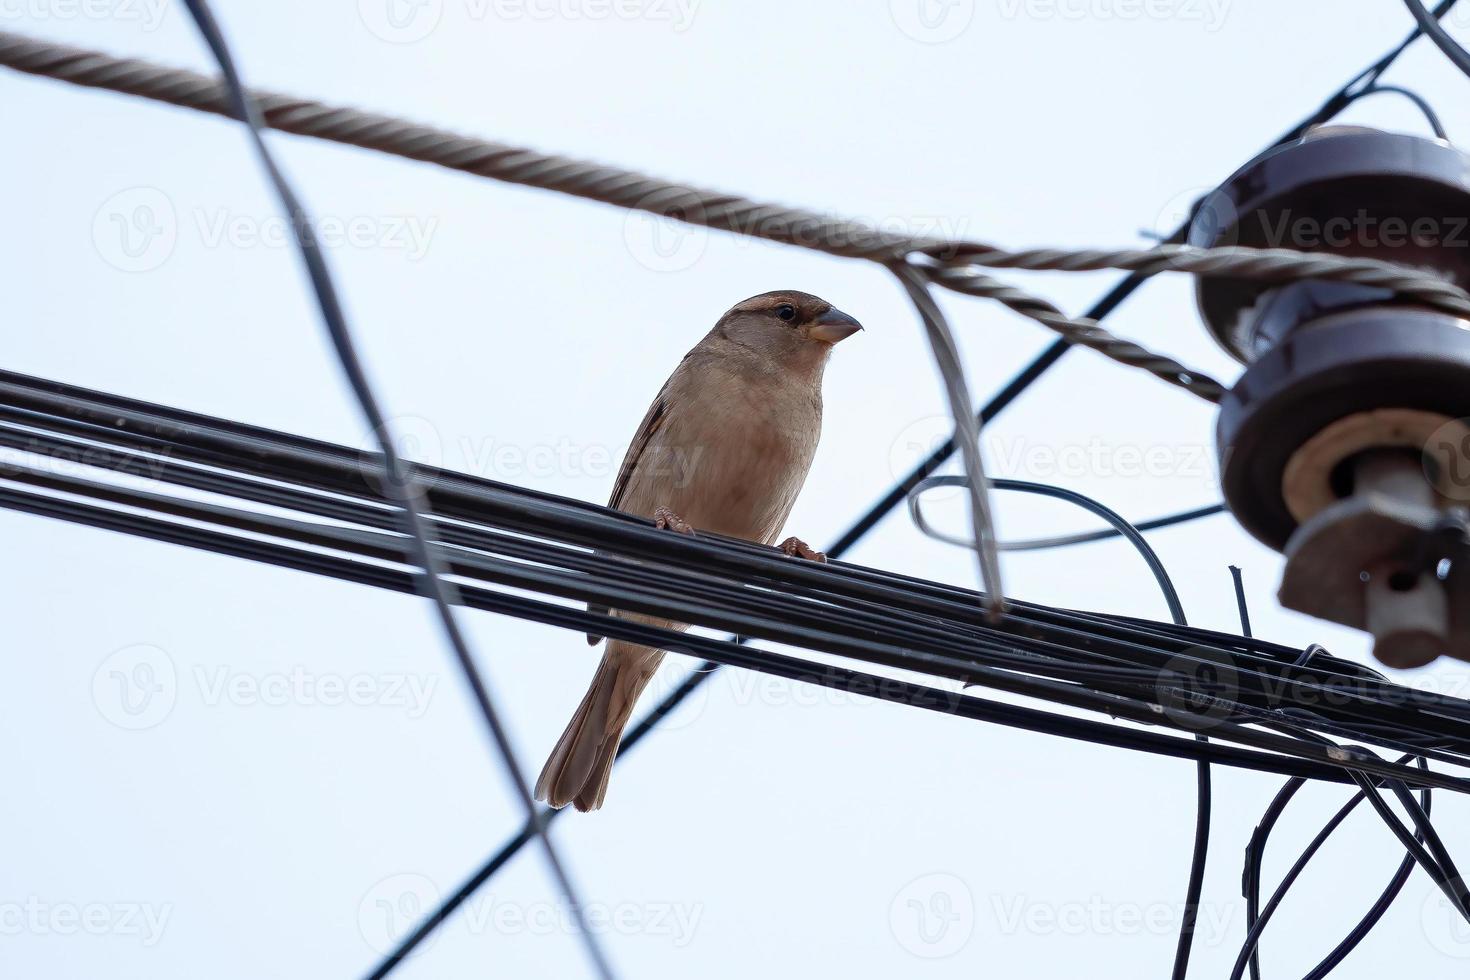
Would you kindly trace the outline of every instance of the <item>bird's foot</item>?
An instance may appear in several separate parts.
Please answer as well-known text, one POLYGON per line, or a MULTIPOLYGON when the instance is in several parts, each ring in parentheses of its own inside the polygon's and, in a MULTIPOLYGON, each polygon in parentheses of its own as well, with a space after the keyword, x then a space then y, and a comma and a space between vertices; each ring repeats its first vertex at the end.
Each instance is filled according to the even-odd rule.
POLYGON ((694 528, 666 506, 659 506, 654 513, 654 522, 657 529, 670 529, 678 533, 693 535, 694 528))
POLYGON ((793 536, 783 541, 778 547, 786 555, 823 563, 827 562, 827 554, 813 549, 797 537, 793 536))

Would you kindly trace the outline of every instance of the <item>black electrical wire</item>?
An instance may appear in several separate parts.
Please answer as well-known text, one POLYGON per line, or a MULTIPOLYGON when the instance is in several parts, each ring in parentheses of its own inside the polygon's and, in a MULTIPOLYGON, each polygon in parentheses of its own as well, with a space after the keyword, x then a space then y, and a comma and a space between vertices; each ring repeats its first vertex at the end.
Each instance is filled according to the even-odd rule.
MULTIPOLYGON (((998 547, 1000 551, 1019 552, 1048 550, 1113 539, 1123 536, 1118 529, 1111 527, 1093 531, 1022 540, 998 542, 998 547)), ((1226 509, 1223 504, 1214 504, 1163 517, 1132 523, 1133 527, 1140 532, 1168 528, 1223 513, 1226 509)))
POLYGON ((1470 53, 1453 38, 1443 26, 1440 21, 1444 11, 1438 11, 1432 14, 1419 0, 1405 0, 1405 4, 1418 23, 1421 31, 1429 37, 1461 72, 1470 78, 1470 53))
MULTIPOLYGON (((903 499, 914 484, 930 474, 952 454, 955 448, 952 441, 939 447, 827 549, 834 558, 844 554, 903 499)), ((1297 138, 1310 127, 1333 114, 1350 101, 1354 91, 1362 82, 1373 83, 1419 35, 1418 30, 1376 63, 1355 77, 1325 101, 1317 111, 1277 140, 1277 145, 1297 138)), ((1058 361, 1070 346, 1058 340, 1035 359, 995 397, 982 415, 982 421, 1000 411, 1058 361)), ((1135 272, 1125 278, 1087 314, 1096 319, 1104 318, 1150 277, 1135 272)), ((714 661, 705 661, 700 672, 693 675, 668 699, 654 708, 646 718, 655 717, 673 706, 672 698, 685 697, 711 675, 707 671, 718 666, 714 661)), ((452 908, 446 903, 429 921, 428 927, 417 931, 411 939, 414 943, 422 939, 452 908)), ((499 852, 507 861, 531 836, 527 830, 499 852)), ((474 879, 474 886, 450 899, 458 904, 495 870, 487 864, 484 874, 474 879)), ((1176 243, 1181 240, 1188 226, 1186 221, 1168 240, 1176 243)), ((1454 0, 1447 0, 1437 9, 1440 15, 1453 5, 1454 0)), ((376 975, 386 975, 397 961, 390 956, 387 967, 376 975)), ((412 949, 409 943, 394 952, 398 956, 412 949)), ((631 747, 638 740, 630 737, 623 748, 631 747)))
MULTIPOLYGON (((498 585, 639 612, 664 613, 694 622, 893 667, 921 671, 1128 719, 1194 733, 1201 724, 1178 712, 1160 717, 1157 706, 1177 703, 1175 660, 1207 671, 1219 655, 1182 638, 1154 650, 1150 632, 1138 632, 1143 643, 1118 644, 1092 629, 1105 621, 1021 603, 1003 631, 985 628, 974 593, 945 589, 954 599, 913 607, 961 620, 883 619, 867 612, 880 595, 903 601, 908 589, 847 588, 862 583, 911 580, 849 565, 819 566, 733 542, 695 542, 639 526, 633 538, 697 551, 697 564, 713 570, 735 550, 758 553, 733 564, 723 592, 709 593, 714 571, 697 575, 702 591, 688 594, 682 586, 689 574, 670 564, 653 573, 648 564, 654 557, 638 546, 625 549, 642 557, 635 561, 614 553, 626 547, 600 538, 588 542, 600 555, 576 549, 537 553, 534 543, 505 553, 525 560, 502 561, 450 551, 456 575, 481 578, 498 585), (1154 679, 1152 685, 1113 677, 1119 670, 1095 668, 1081 677, 1055 656, 1083 657, 1084 662, 1106 663, 1112 646, 1143 669, 1122 671, 1154 679), (744 595, 751 582, 761 582, 762 608, 728 604, 719 595, 744 595), (856 601, 859 618, 831 614, 856 601), (577 556, 564 573, 545 566, 577 556), (617 576, 595 577, 597 569, 623 567, 617 576), (805 581, 821 585, 804 600, 805 581), (1023 648, 1042 656, 1017 657, 1023 648), (1070 683, 1045 680, 1040 671, 1070 683)), ((402 588, 389 569, 352 563, 346 571, 319 552, 269 551, 257 536, 285 537, 382 561, 402 562, 401 542, 391 536, 236 511, 116 487, 96 488, 87 481, 13 465, 6 477, 67 494, 85 494, 186 518, 188 526, 156 521, 8 492, 3 502, 22 509, 393 588, 402 588), (193 525, 210 521, 253 532, 249 540, 215 534, 193 525)), ((1223 738, 1308 760, 1338 764, 1324 751, 1247 728, 1229 715, 1204 719, 1223 738)), ((605 629, 603 618, 569 619, 567 610, 507 603, 504 596, 477 591, 464 599, 470 605, 596 633, 605 629)), ((1405 691, 1401 694, 1437 706, 1437 714, 1410 713, 1414 726, 1464 732, 1448 715, 1465 714, 1466 702, 1405 691)), ((706 651, 679 633, 655 631, 619 636, 634 642, 704 655, 706 651)), ((1291 682, 1314 700, 1348 693, 1317 690, 1307 674, 1291 682)), ((1233 712, 1248 722, 1283 718, 1240 703, 1233 712)), ((1372 773, 1413 780, 1413 774, 1368 761, 1360 765, 1372 773)), ((740 656, 739 665, 768 669, 763 653, 740 656)), ((537 513, 521 529, 549 530, 547 516, 537 513)), ((1434 784, 1460 789, 1466 782, 1434 775, 1434 784)), ((1156 745, 1166 754, 1182 754, 1172 738, 1156 745)), ((710 659, 726 660, 731 654, 716 645, 710 659)), ((1392 712, 1393 706, 1376 696, 1371 704, 1392 712)), ((1375 739, 1359 727, 1350 736, 1375 739)), ((1245 663, 1239 651, 1224 662, 1245 663)), ((1292 663, 1294 651, 1278 663, 1292 663)), ((1392 691, 1373 682, 1372 690, 1392 691)))
MULTIPOLYGON (((1138 551, 1154 576, 1176 625, 1183 627, 1188 625, 1177 591, 1161 560, 1137 528, 1105 505, 1078 492, 1050 485, 1014 480, 993 480, 990 485, 994 490, 1026 493, 1061 500, 1082 508, 1107 522, 1138 551)), ((1201 760, 1197 768, 1197 819, 1184 909, 1172 974, 1173 980, 1184 980, 1187 974, 1207 858, 1212 806, 1211 778, 1208 763, 1201 760)), ((909 494, 910 512, 915 523, 924 534, 935 535, 924 519, 921 504, 922 493, 937 487, 963 485, 968 478, 956 476, 935 476, 920 482, 909 494)), ((1196 739, 1203 742, 1205 737, 1197 734, 1196 739)))
MULTIPOLYGON (((306 268, 325 324, 342 369, 382 453, 384 484, 401 509, 407 551, 422 572, 417 578, 424 596, 432 601, 448 642, 458 660, 527 817, 534 821, 536 806, 514 750, 452 610, 451 587, 445 583, 428 539, 420 496, 412 473, 394 447, 388 424, 362 364, 309 216, 263 139, 264 122, 237 71, 232 54, 206 0, 185 0, 187 9, 218 64, 228 90, 235 116, 245 125, 258 158, 293 227, 298 253, 306 268)), ((612 980, 613 972, 586 919, 584 907, 551 840, 539 823, 535 829, 558 887, 569 904, 581 938, 597 974, 605 980, 612 980)))
MULTIPOLYGON (((1270 917, 1310 859, 1369 790, 1365 786, 1316 836, 1274 892, 1265 912, 1260 912, 1260 877, 1265 845, 1270 833, 1286 804, 1304 784, 1303 779, 1290 780, 1277 795, 1247 846, 1242 888, 1247 905, 1247 938, 1237 959, 1232 980, 1239 980, 1243 963, 1248 963, 1253 980, 1260 980, 1259 957, 1259 940, 1270 917)), ((1361 942, 1382 917, 1406 881, 1415 863, 1412 855, 1406 855, 1386 889, 1364 917, 1318 966, 1309 977, 1324 977, 1361 942)), ((1243 636, 1252 634, 1241 568, 1230 566, 1243 636)), ((1323 649, 1314 643, 1304 651, 1296 664, 1304 665, 1323 649)), ((1425 788, 1422 799, 1426 818, 1431 804, 1431 792, 1425 788)), ((1422 756, 1416 761, 1421 768, 1427 769, 1427 761, 1422 756)), ((1406 754, 1398 761, 1402 763, 1414 757, 1406 754)))
MULTIPOLYGON (((850 636, 923 637, 940 658, 923 658, 910 669, 942 669, 973 680, 975 652, 995 667, 1032 673, 1039 667, 1056 677, 1135 699, 1141 686, 1126 675, 1168 670, 1171 655, 1208 670, 1213 659, 1239 676, 1236 713, 1248 712, 1247 720, 1298 720, 1302 706, 1335 703, 1307 719, 1328 734, 1367 739, 1395 751, 1422 750, 1421 737, 1450 738, 1460 731, 1449 718, 1467 716, 1466 703, 1388 684, 1374 671, 1320 654, 1307 670, 1286 670, 1302 660, 1298 651, 1205 630, 1016 603, 1018 614, 999 630, 988 628, 975 613, 975 593, 905 576, 837 563, 825 567, 777 558, 771 549, 735 541, 695 540, 657 533, 643 521, 593 506, 431 469, 425 471, 436 508, 457 515, 453 521, 433 520, 442 541, 542 565, 550 563, 592 578, 573 580, 474 558, 467 573, 530 588, 547 588, 574 599, 623 602, 635 610, 659 611, 671 602, 697 622, 740 630, 801 628, 803 633, 771 632, 771 638, 843 652, 833 627, 850 636), (662 591, 648 591, 648 560, 675 562, 657 575, 662 591), (776 590, 753 607, 745 587, 751 583, 776 590), (841 615, 825 600, 817 610, 803 602, 826 596, 841 599, 841 615), (555 537, 559 545, 523 540, 524 534, 555 537), (776 626, 765 614, 779 609, 788 621, 776 626), (1056 659, 1094 664, 1084 672, 1056 659), (510 535, 480 525, 488 519, 510 535), (594 561, 583 546, 606 556, 594 561), (949 624, 934 630, 936 614, 949 624), (1017 650, 1041 659, 1017 659, 1017 650), (1198 650, 1219 649, 1201 659, 1198 650)), ((246 453, 251 466, 277 479, 305 478, 311 488, 377 501, 381 494, 365 482, 356 451, 172 410, 146 407, 115 396, 90 395, 56 384, 0 374, 0 418, 20 417, 30 426, 53 424, 70 433, 122 445, 141 445, 160 455, 158 478, 181 479, 171 468, 197 458, 216 468, 246 453)), ((340 501, 323 515, 383 528, 387 517, 377 504, 357 512, 340 501)), ((238 484, 248 499, 290 504, 279 488, 255 498, 253 481, 238 484)), ((140 494, 141 506, 177 509, 186 504, 140 494)), ((398 541, 372 542, 375 553, 401 559, 398 541)), ((131 473, 143 470, 147 462, 98 457, 131 473)), ((985 683, 1016 683, 1015 676, 985 669, 985 683)), ((73 488, 85 496, 115 493, 84 481, 73 488)), ((42 436, 32 432, 22 438, 23 448, 45 451, 42 436)), ((261 522, 261 534, 277 527, 257 514, 227 519, 261 522)), ((1052 686, 1031 692, 1052 698, 1068 692, 1052 686)), ((1113 702, 1093 700, 1093 708, 1110 711, 1113 702)), ((63 458, 82 451, 67 441, 63 458)), ((10 437, 7 422, 0 424, 0 442, 10 437)), ((306 534, 293 522, 287 536, 306 534)), ((360 535, 344 546, 360 548, 360 535)))
MULTIPOLYGON (((450 523, 434 518, 435 531, 443 541, 533 561, 550 561, 603 578, 616 573, 623 584, 637 585, 648 575, 643 562, 650 557, 688 561, 668 584, 688 588, 690 569, 738 576, 746 582, 767 581, 771 575, 770 550, 729 541, 748 557, 733 562, 730 548, 670 544, 670 537, 652 532, 630 518, 616 541, 609 538, 600 523, 589 519, 600 508, 566 500, 543 501, 555 505, 543 511, 538 495, 490 483, 495 493, 478 491, 435 500, 460 516, 450 523), (593 560, 584 552, 524 540, 519 537, 463 524, 481 513, 502 522, 513 514, 517 522, 504 527, 520 533, 561 533, 567 509, 587 514, 576 525, 596 529, 567 539, 569 543, 596 548, 607 556, 605 561, 593 560)), ((762 600, 763 605, 790 603, 787 593, 814 587, 829 593, 840 581, 845 603, 861 603, 863 609, 890 615, 903 608, 916 614, 971 617, 964 627, 966 639, 956 648, 948 626, 935 635, 926 621, 905 617, 903 629, 924 631, 941 648, 963 653, 984 636, 1000 636, 993 631, 973 630, 973 594, 902 576, 837 564, 825 570, 803 563, 783 566, 779 596, 762 600), (801 584, 789 581, 790 576, 801 578, 801 584)), ((1179 627, 1082 613, 1068 613, 1025 604, 1016 624, 1040 616, 1048 620, 1048 631, 1064 625, 1072 631, 1054 634, 1068 646, 1036 643, 1043 634, 1005 629, 1005 642, 1038 654, 1077 656, 1071 637, 1099 631, 1126 642, 1112 654, 1092 640, 1088 646, 1093 662, 1162 667, 1164 658, 1131 638, 1145 638, 1145 644, 1158 643, 1166 631, 1179 627)), ((265 494, 254 480, 229 483, 213 472, 206 481, 189 476, 181 461, 197 453, 196 445, 149 443, 156 452, 170 454, 152 463, 123 454, 95 456, 94 463, 115 465, 123 472, 141 472, 156 464, 156 477, 206 489, 229 492, 232 486, 247 499, 283 506, 299 505, 308 511, 377 528, 392 527, 391 517, 377 506, 336 501, 330 508, 319 509, 319 496, 272 486, 265 494)), ((1341 700, 1343 691, 1319 690, 1314 678, 1325 668, 1335 677, 1362 680, 1369 685, 1361 693, 1381 700, 1381 694, 1391 694, 1397 700, 1425 700, 1410 690, 1384 684, 1380 675, 1348 662, 1318 657, 1311 670, 1292 677, 1276 677, 1282 663, 1294 664, 1301 659, 1297 652, 1250 640, 1257 650, 1270 652, 1268 661, 1255 659, 1257 655, 1242 650, 1230 665, 1241 674, 1241 682, 1262 683, 1263 707, 1276 706, 1278 697, 1292 698, 1283 704, 1315 703, 1328 694, 1341 700), (1291 688, 1268 693, 1275 683, 1289 683, 1291 688)), ((93 427, 90 434, 116 442, 149 441, 150 416, 112 399, 92 410, 75 398, 53 398, 45 402, 66 415, 65 425, 74 426, 90 412, 107 424, 93 427)), ((174 413, 181 421, 178 429, 203 445, 219 447, 224 436, 211 432, 208 418, 174 413)), ((1205 644, 1239 645, 1243 639, 1191 628, 1177 639, 1189 648, 1205 644)), ((41 434, 12 431, 7 423, 0 423, 0 442, 34 450, 46 450, 41 434)), ((280 454, 280 449, 268 449, 258 429, 254 437, 239 444, 257 460, 280 454)), ((56 448, 59 459, 93 453, 66 436, 56 448)), ((465 478, 431 471, 429 479, 444 491, 465 478)), ((3 403, 14 385, 0 382, 0 416, 8 416, 17 410, 3 403)), ((286 462, 318 459, 323 455, 319 446, 315 454, 287 456, 286 462)), ((1097 667, 1089 681, 1107 685, 1109 673, 1097 667)), ((79 493, 101 495, 113 492, 81 483, 79 493)), ((1463 705, 1430 700, 1440 710, 1463 711, 1463 705)), ((336 468, 349 468, 360 482, 356 461, 347 465, 340 452, 336 468)), ((322 478, 317 488, 340 490, 346 485, 322 478)), ((1415 715, 1412 722, 1415 733, 1433 722, 1415 715)), ((396 541, 376 546, 389 555, 396 555, 396 541)), ((174 506, 147 495, 143 506, 174 506)), ((1010 655, 991 645, 991 657, 1000 662, 1010 655)), ((205 454, 216 466, 222 459, 218 447, 205 454)), ((33 413, 21 413, 32 426, 42 423, 33 413)), ((1375 706, 1374 725, 1384 718, 1375 706)), ((699 601, 710 598, 704 585, 699 601)), ((888 628, 878 620, 864 624, 888 628)), ((806 615, 799 607, 794 607, 796 616, 806 615)), ((246 515, 247 520, 260 521, 257 515, 246 515)), ((285 469, 271 468, 278 477, 285 469)), ((367 493, 365 484, 356 492, 367 493)), ((729 597, 720 600, 728 607, 729 597)))
MULTIPOLYGON (((157 428, 158 423, 149 422, 148 417, 138 413, 136 405, 119 404, 116 399, 111 399, 109 406, 99 407, 96 414, 109 420, 107 428, 97 424, 92 434, 117 438, 118 429, 114 423, 120 419, 127 423, 120 430, 130 438, 157 428)), ((199 437, 208 436, 209 421, 195 416, 174 412, 161 413, 178 420, 181 429, 199 437)), ((57 410, 64 411, 74 425, 82 424, 88 413, 86 407, 75 399, 52 402, 57 410)), ((124 472, 143 472, 148 468, 144 462, 127 459, 109 460, 97 457, 93 462, 102 463, 111 462, 124 472)), ((344 519, 365 519, 372 523, 376 518, 381 524, 382 512, 370 509, 365 518, 360 514, 338 509, 333 511, 333 516, 344 519)), ((258 430, 250 444, 255 453, 266 453, 258 430)), ((438 528, 441 535, 458 530, 454 525, 438 528)), ((390 557, 396 554, 396 547, 389 545, 381 550, 390 557)), ((274 495, 272 502, 288 504, 295 501, 274 495)), ((216 483, 211 489, 230 489, 216 483)), ((611 560, 605 557, 599 564, 606 566, 611 560)), ((162 461, 168 465, 177 465, 175 460, 162 461)), ((87 455, 78 446, 76 455, 87 455)), ((41 445, 33 443, 29 448, 40 449, 41 445)), ((441 474, 434 480, 448 479, 441 474)), ((449 534, 443 540, 450 540, 454 535, 449 534)), ((533 552, 527 552, 526 557, 534 557, 533 552)), ((314 502, 319 498, 313 496, 308 499, 314 502)), ((206 438, 204 443, 208 444, 212 441, 206 438)), ((25 442, 18 443, 25 449, 25 442)), ((1292 659, 1299 659, 1293 652, 1292 659)), ((49 386, 58 389, 64 386, 49 386)), ((32 423, 40 421, 33 418, 32 423)))
MULTIPOLYGON (((1308 129, 1336 115, 1364 90, 1373 87, 1402 54, 1426 31, 1425 22, 1421 21, 1403 41, 1375 63, 1362 71, 1324 102, 1317 114, 1304 125, 1280 142, 1288 142, 1298 137, 1308 129)), ((1443 0, 1432 12, 1432 19, 1437 22, 1454 7, 1458 0, 1443 0)))
MULTIPOLYGON (((1232 970, 1230 980, 1240 980, 1248 964, 1254 980, 1259 980, 1258 947, 1260 938, 1276 909, 1311 859, 1351 812, 1373 792, 1372 785, 1362 788, 1337 812, 1313 839, 1294 863, 1273 893, 1264 910, 1258 912, 1259 894, 1260 856, 1270 829, 1258 828, 1248 850, 1245 896, 1248 904, 1248 934, 1232 970)), ((1395 875, 1389 889, 1345 940, 1309 976, 1323 977, 1354 948, 1386 911, 1388 902, 1397 894, 1413 865, 1413 857, 1408 857, 1395 875)), ((1272 826, 1286 802, 1304 783, 1293 779, 1278 796, 1279 805, 1273 800, 1272 826)), ((1429 791, 1425 789, 1422 803, 1425 813, 1429 812, 1431 801, 1429 791)), ((1401 764, 1411 758, 1406 756, 1398 760, 1401 764)))
MULTIPOLYGON (((1261 878, 1265 844, 1288 803, 1305 784, 1305 780, 1293 778, 1286 783, 1273 800, 1253 834, 1247 847, 1242 891, 1246 900, 1248 933, 1254 930, 1259 915, 1261 878)), ((1387 911, 1407 881, 1415 865, 1414 856, 1406 854, 1385 890, 1366 915, 1333 950, 1307 976, 1308 980, 1317 980, 1328 975, 1367 935, 1387 911)), ((1259 935, 1250 953, 1250 967, 1253 980, 1260 980, 1259 962, 1259 935)), ((1431 802, 1426 791, 1422 800, 1427 812, 1431 802)), ((1418 764, 1423 768, 1425 764, 1421 759, 1418 764)))
POLYGON ((1427 99, 1418 93, 1406 87, 1395 85, 1374 84, 1360 93, 1354 101, 1380 94, 1397 94, 1411 101, 1425 118, 1437 138, 1448 141, 1449 137, 1439 116, 1427 99))
POLYGON ((1242 571, 1238 566, 1233 565, 1228 567, 1231 573, 1236 597, 1242 635, 1250 637, 1252 632, 1248 606, 1244 590, 1242 571))
MULTIPOLYGON (((1326 975, 1363 939, 1387 909, 1404 884, 1413 865, 1417 862, 1443 891, 1463 917, 1470 921, 1470 893, 1429 818, 1431 795, 1426 787, 1417 802, 1400 781, 1375 779, 1356 772, 1353 776, 1361 791, 1317 837, 1278 888, 1258 922, 1256 918, 1259 899, 1260 860, 1267 834, 1289 799, 1301 787, 1297 780, 1290 781, 1274 801, 1248 847, 1244 889, 1247 899, 1250 934, 1238 957, 1230 980, 1239 980, 1249 962, 1253 977, 1260 977, 1255 948, 1269 915, 1310 858, 1357 802, 1367 799, 1379 816, 1405 847, 1408 854, 1380 899, 1347 937, 1308 976, 1315 979, 1326 975), (1411 833, 1376 792, 1379 781, 1390 789, 1409 813, 1416 829, 1411 833)), ((1354 755, 1369 755, 1363 749, 1351 747, 1341 751, 1354 755)), ((1310 732, 1298 731, 1302 737, 1331 744, 1310 732)), ((1427 765, 1421 757, 1416 763, 1427 772, 1427 765)))
MULTIPOLYGON (((990 480, 992 490, 1022 493, 1058 499, 1082 508, 1109 523, 1117 534, 1123 536, 1143 558, 1161 591, 1173 622, 1180 626, 1188 626, 1177 591, 1157 554, 1135 526, 1114 511, 1097 501, 1078 492, 1047 484, 1005 479, 990 480)), ((967 541, 939 533, 924 518, 921 502, 922 495, 932 489, 965 486, 969 478, 956 475, 941 475, 927 478, 915 486, 908 496, 910 515, 918 529, 927 536, 966 547, 973 547, 967 541)))

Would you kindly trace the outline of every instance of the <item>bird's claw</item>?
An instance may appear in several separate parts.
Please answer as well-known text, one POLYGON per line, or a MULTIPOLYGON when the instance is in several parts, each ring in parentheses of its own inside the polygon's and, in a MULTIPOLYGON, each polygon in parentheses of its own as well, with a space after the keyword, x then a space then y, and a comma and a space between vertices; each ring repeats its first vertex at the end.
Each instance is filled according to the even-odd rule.
POLYGON ((797 537, 793 536, 783 541, 778 547, 785 554, 792 557, 797 557, 821 563, 826 563, 828 559, 825 553, 813 549, 797 537))
POLYGON ((694 528, 666 506, 661 506, 654 512, 654 519, 655 527, 660 530, 670 529, 678 533, 693 535, 694 528))

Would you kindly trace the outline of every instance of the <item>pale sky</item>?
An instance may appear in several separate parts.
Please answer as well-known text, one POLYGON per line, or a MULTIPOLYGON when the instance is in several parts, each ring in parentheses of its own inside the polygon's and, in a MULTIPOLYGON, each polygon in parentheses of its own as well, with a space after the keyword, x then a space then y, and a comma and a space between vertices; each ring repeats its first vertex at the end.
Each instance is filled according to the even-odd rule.
MULTIPOLYGON (((1412 22, 1397 0, 898 0, 790 4, 766 0, 339 0, 219 2, 216 9, 249 83, 905 229, 1020 246, 1136 246, 1403 36, 1412 22)), ((521 822, 481 723, 423 600, 1 511, 8 672, 0 696, 6 786, 0 809, 0 974, 17 977, 358 977, 438 896, 453 891, 521 822)), ((1168 975, 1188 869, 1195 805, 1192 764, 1028 734, 727 671, 617 768, 605 810, 567 816, 554 831, 622 977, 1154 977, 1168 975)), ((600 503, 646 405, 679 358, 732 302, 772 288, 820 293, 868 326, 829 366, 823 444, 787 530, 821 548, 949 429, 920 325, 892 277, 869 265, 725 235, 653 227, 616 209, 279 134, 272 142, 329 241, 329 259, 380 392, 421 459, 600 503)), ((0 111, 4 127, 6 368, 354 445, 367 441, 243 132, 223 119, 3 72, 0 111)), ((1211 406, 1080 350, 1070 354, 986 434, 993 475, 1058 483, 1140 520, 1216 501, 1211 406)), ((396 975, 405 978, 588 976, 542 861, 527 849, 396 975)), ((1242 565, 1257 635, 1368 661, 1365 638, 1276 608, 1281 561, 1222 516, 1151 536, 1197 626, 1237 628, 1228 564, 1242 565)), ((527 768, 536 772, 596 663, 580 636, 481 613, 461 614, 527 768)), ((1335 836, 1283 906, 1262 947, 1267 977, 1305 974, 1376 899, 1401 854, 1366 807, 1335 836)), ((182 8, 167 0, 0 0, 0 28, 205 70, 211 65, 182 8)), ((1192 976, 1226 976, 1246 931, 1239 890, 1241 851, 1280 779, 1215 768, 1214 830, 1192 976)), ((1037 602, 1165 619, 1156 585, 1124 543, 1005 558, 1010 593, 1037 602)), ((1398 903, 1337 976, 1462 976, 1470 939, 1417 870, 1398 903)), ((1227 380, 1240 370, 1203 331, 1186 278, 1153 281, 1108 321, 1111 328, 1227 380)), ((984 398, 1052 339, 1039 327, 984 302, 945 296, 976 398, 984 398)), ((975 586, 967 554, 925 539, 897 513, 848 557, 863 564, 975 586)), ((1423 41, 1388 76, 1429 96, 1453 137, 1470 138, 1466 81, 1423 41)), ((1272 884, 1349 791, 1311 786, 1283 820, 1266 862, 1272 884)), ((1059 503, 1001 498, 1001 530, 1016 538, 1094 526, 1059 503)), ((1072 313, 1083 311, 1114 275, 1014 276, 1072 313)), ((1357 106, 1345 119, 1424 134, 1412 106, 1386 96, 1357 106)), ((1449 693, 1470 694, 1470 671, 1451 661, 1400 679, 1449 693)), ((1451 848, 1470 807, 1441 797, 1434 810, 1451 848)), ((672 657, 655 695, 688 666, 672 657)), ((1446 23, 1470 35, 1470 7, 1446 23)))

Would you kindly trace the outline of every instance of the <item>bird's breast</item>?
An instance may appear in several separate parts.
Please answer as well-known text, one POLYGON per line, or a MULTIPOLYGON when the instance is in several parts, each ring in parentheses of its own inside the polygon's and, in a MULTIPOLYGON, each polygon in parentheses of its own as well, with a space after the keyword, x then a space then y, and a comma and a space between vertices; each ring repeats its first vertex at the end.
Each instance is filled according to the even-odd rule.
POLYGON ((699 530, 770 543, 780 531, 806 478, 820 434, 820 404, 807 392, 788 393, 757 390, 698 400, 675 407, 650 445, 649 466, 636 469, 624 508, 647 516, 666 505, 699 530))

